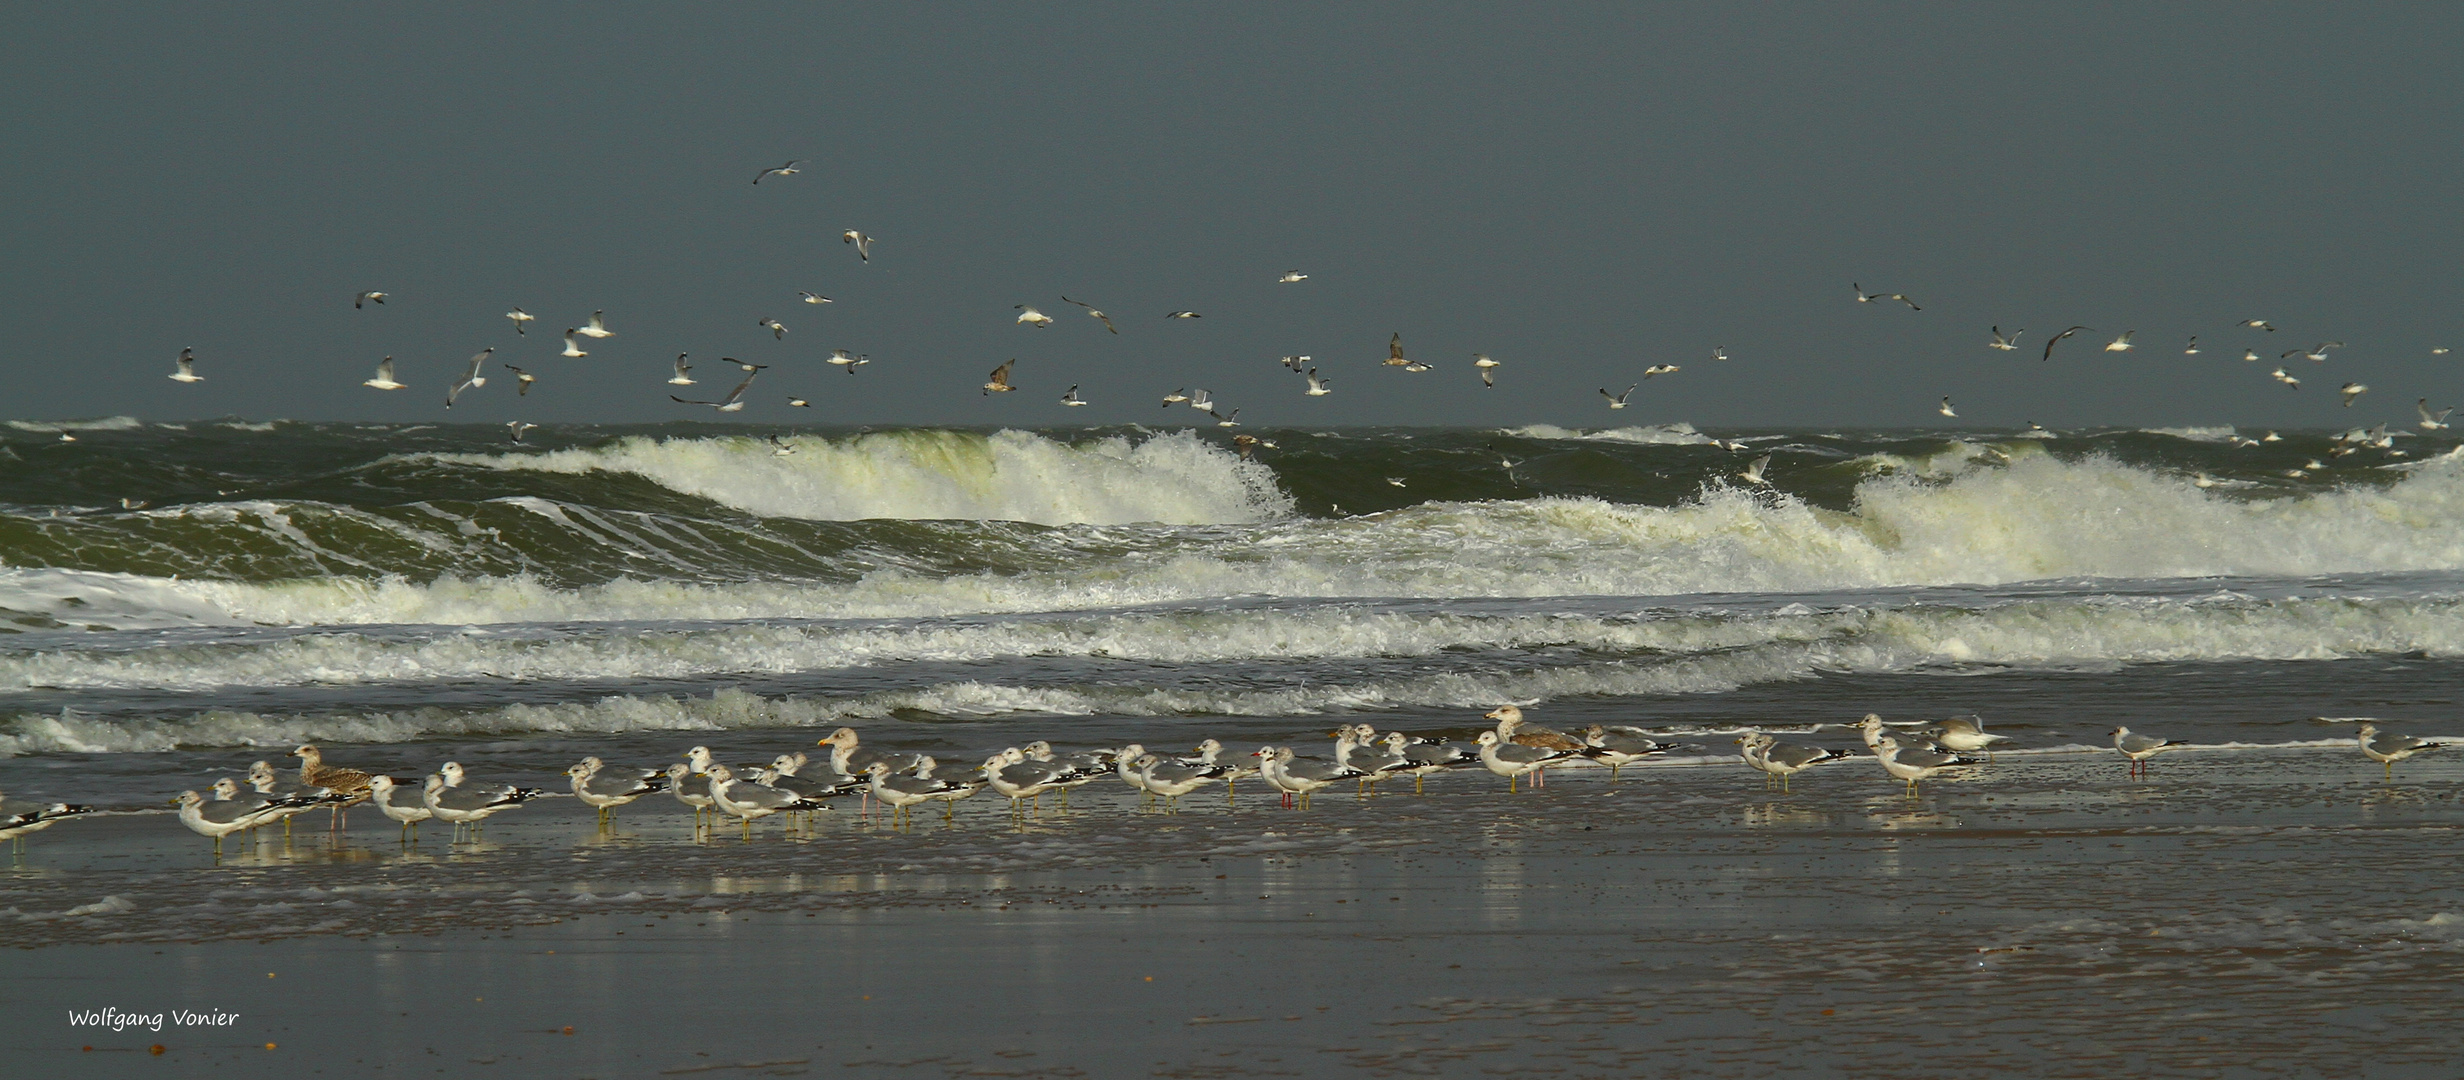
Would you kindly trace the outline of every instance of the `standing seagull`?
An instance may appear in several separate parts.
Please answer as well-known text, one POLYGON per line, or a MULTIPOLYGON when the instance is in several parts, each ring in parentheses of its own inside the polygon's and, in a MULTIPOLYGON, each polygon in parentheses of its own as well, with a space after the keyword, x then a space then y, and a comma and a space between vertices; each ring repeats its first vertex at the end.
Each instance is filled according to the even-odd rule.
POLYGON ((855 229, 847 229, 842 234, 842 242, 854 244, 859 252, 860 261, 869 263, 869 247, 875 238, 864 234, 859 230, 855 229))
POLYGON ((1008 392, 1016 389, 1008 382, 1016 361, 1012 358, 992 371, 982 389, 984 396, 996 392, 1008 392))
POLYGON ((1599 388, 1598 393, 1608 401, 1608 407, 1614 410, 1622 410, 1628 406, 1628 397, 1640 384, 1631 384, 1623 392, 1612 394, 1604 388, 1599 388))
POLYGON ((2134 347, 2130 340, 2135 331, 2131 329, 2104 346, 2104 351, 2113 352, 2121 352, 2128 351, 2134 347))
POLYGON ((1290 270, 1283 273, 1278 279, 1278 283, 1295 283, 1307 279, 1309 275, 1300 272, 1296 270, 1290 270))
POLYGON ((1060 404, 1071 407, 1082 406, 1090 403, 1078 397, 1078 385, 1073 383, 1059 400, 1060 404))
POLYGON ((460 393, 468 389, 485 387, 486 377, 480 374, 483 363, 493 354, 493 347, 489 347, 470 358, 469 367, 464 376, 450 387, 446 407, 451 410, 460 393))
POLYGON ((1390 356, 1383 362, 1385 366, 1408 366, 1409 362, 1405 356, 1404 350, 1400 342, 1400 332, 1395 332, 1390 342, 1390 356))
POLYGON ((758 321, 757 325, 772 330, 774 334, 774 339, 782 340, 787 331, 783 324, 774 318, 764 317, 758 321))
POLYGON ((2040 361, 2049 361, 2051 352, 2056 344, 2082 330, 2092 330, 2093 328, 2082 326, 2074 326, 2050 338, 2045 344, 2040 361))
POLYGON ((2349 408, 2358 397, 2368 392, 2369 388, 2364 384, 2357 382, 2348 382, 2340 388, 2343 407, 2349 408))
POLYGON ((1897 300, 1907 305, 1913 310, 1922 310, 1915 303, 1902 293, 1887 293, 1867 294, 1857 284, 1852 282, 1852 288, 1856 293, 1856 298, 1859 303, 1869 303, 1876 300, 1897 300))
POLYGON ((1108 330, 1117 335, 1117 329, 1105 313, 1084 302, 1072 300, 1064 295, 1060 297, 1066 302, 1085 308, 1088 315, 1099 320, 1106 326, 1108 330))
POLYGON ((710 406, 721 412, 740 412, 745 406, 743 395, 758 375, 757 370, 740 383, 721 401, 714 402, 682 399, 670 394, 671 399, 679 403, 710 406))
POLYGON ((375 378, 364 381, 362 385, 388 391, 402 389, 407 385, 396 381, 393 357, 387 356, 379 363, 375 378))
POLYGON ((516 307, 506 313, 506 317, 513 322, 517 330, 517 335, 526 335, 526 324, 531 321, 535 321, 535 317, 528 313, 522 308, 516 307))
POLYGON ((1937 411, 1943 416, 1956 418, 1956 414, 1950 397, 1946 396, 1941 399, 1941 403, 1937 411))
POLYGON ((2001 333, 1997 325, 1992 328, 1992 339, 1989 343, 1989 347, 2006 351, 2015 350, 2018 338, 2025 332, 2025 328, 2021 328, 2006 336, 2001 333))
POLYGON ((2179 740, 2166 740, 2131 732, 2127 727, 2117 727, 2112 733, 2113 746, 2131 762, 2131 776, 2143 776, 2146 771, 2145 763, 2148 758, 2165 751, 2189 745, 2179 740))
POLYGON ((579 330, 570 327, 564 334, 565 349, 558 355, 571 358, 587 357, 588 353, 580 348, 575 336, 579 330))
POLYGON ((1764 473, 1772 459, 1772 455, 1767 454, 1755 459, 1744 471, 1736 475, 1750 485, 1759 486, 1768 486, 1770 482, 1765 478, 1764 473))
POLYGON ((522 444, 524 432, 536 428, 538 425, 517 420, 507 422, 510 434, 511 441, 516 444, 522 444))
POLYGON ((801 159, 796 159, 779 166, 762 170, 758 172, 752 183, 758 185, 764 177, 773 175, 782 176, 793 175, 801 171, 795 168, 801 159))
POLYGON ((595 310, 582 326, 572 332, 594 338, 607 338, 615 336, 613 332, 604 328, 603 311, 595 310))
POLYGON ((2369 758, 2384 765, 2386 778, 2392 780, 2392 764, 2420 753, 2440 748, 2443 744, 2394 733, 2380 733, 2374 724, 2364 723, 2357 730, 2360 749, 2369 758))
POLYGON ((359 309, 369 302, 384 304, 389 294, 381 291, 364 291, 356 295, 354 303, 355 309, 359 309))
POLYGON ((1332 393, 1328 386, 1331 380, 1322 378, 1318 374, 1316 369, 1312 367, 1306 372, 1307 388, 1305 392, 1306 396, 1322 396, 1332 393))
POLYGON ((193 347, 184 347, 175 362, 176 372, 167 377, 175 381, 190 383, 201 381, 203 377, 194 373, 193 347))
POLYGON ((507 364, 502 366, 515 373, 518 383, 517 396, 525 396, 535 380, 535 376, 514 365, 507 364))
POLYGON ((1475 353, 1473 362, 1485 386, 1494 388, 1493 369, 1502 365, 1485 354, 1475 353))
POLYGON ((1014 305, 1021 313, 1015 321, 1021 324, 1030 324, 1041 328, 1050 326, 1055 320, 1029 305, 1014 305))
POLYGON ((666 382, 673 385, 692 385, 696 382, 688 374, 692 367, 687 362, 688 353, 679 353, 674 362, 674 373, 666 382))

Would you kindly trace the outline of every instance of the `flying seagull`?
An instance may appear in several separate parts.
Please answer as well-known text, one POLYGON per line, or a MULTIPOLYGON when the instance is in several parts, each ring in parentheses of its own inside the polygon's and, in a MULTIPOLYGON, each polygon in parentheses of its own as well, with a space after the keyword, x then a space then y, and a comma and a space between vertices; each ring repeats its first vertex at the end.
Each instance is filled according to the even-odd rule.
POLYGON ((1332 380, 1320 378, 1313 366, 1307 371, 1305 377, 1309 386, 1305 392, 1306 396, 1323 396, 1332 392, 1327 386, 1332 380))
POLYGON ((688 353, 679 353, 674 362, 674 374, 666 382, 673 385, 692 385, 696 382, 688 374, 692 367, 687 362, 688 353))
POLYGON ((831 356, 827 358, 827 362, 833 365, 842 366, 852 376, 858 367, 870 362, 868 354, 861 356, 853 356, 843 349, 833 349, 831 356))
POLYGON ((469 367, 463 377, 451 386, 446 404, 447 409, 452 408, 460 393, 468 389, 484 387, 486 378, 479 373, 484 363, 493 353, 493 347, 489 347, 470 358, 469 367))
POLYGON ((2198 344, 2198 337, 2195 335, 2191 335, 2184 351, 2184 355, 2197 355, 2200 351, 2198 344))
POLYGON ((869 262, 869 246, 876 238, 863 234, 859 229, 847 229, 842 234, 842 242, 856 245, 862 262, 869 262))
POLYGON ((2128 351, 2133 348, 2130 338, 2136 331, 2131 329, 2104 346, 2104 351, 2113 352, 2121 352, 2128 351))
POLYGON ((504 367, 514 372, 518 382, 517 396, 525 396, 536 378, 523 369, 506 363, 504 367))
POLYGON ((776 167, 761 170, 753 180, 753 184, 758 185, 763 178, 773 175, 784 176, 793 175, 801 171, 795 168, 801 159, 796 159, 776 167))
POLYGON ((1217 426, 1227 428, 1238 426, 1237 417, 1241 410, 1236 408, 1229 415, 1216 413, 1210 409, 1208 413, 1216 418, 1217 426))
POLYGON ((2052 349, 2060 341, 2082 330, 2092 330, 2093 328, 2082 326, 2073 326, 2047 340, 2040 361, 2049 361, 2052 349))
POLYGON ((2239 321, 2236 326, 2256 328, 2269 332, 2274 332, 2278 329, 2265 320, 2257 318, 2252 318, 2239 321))
POLYGON ((395 380, 395 370, 392 356, 387 356, 379 363, 375 378, 364 381, 362 385, 388 391, 402 389, 406 385, 395 380))
POLYGON ((2417 425, 2421 430, 2437 430, 2449 428, 2446 417, 2456 410, 2452 407, 2438 411, 2434 414, 2428 407, 2426 398, 2422 398, 2417 401, 2417 409, 2420 419, 2417 425))
POLYGON ((576 339, 577 329, 569 328, 564 334, 565 348, 559 355, 564 357, 575 358, 587 356, 587 352, 581 349, 576 339))
POLYGON ((1992 339, 1989 343, 1989 347, 2006 351, 2015 350, 2018 338, 2025 332, 2025 328, 2021 328, 2006 336, 2001 333, 1997 325, 1992 328, 1992 339))
POLYGON ((1855 291, 1857 301, 1861 303, 1868 303, 1878 300, 1897 300, 1907 305, 1913 310, 1922 310, 1915 303, 1902 293, 1885 293, 1869 294, 1864 292, 1858 284, 1852 282, 1852 287, 1855 291))
POLYGON ((1008 392, 1016 389, 1008 382, 1015 363, 1014 357, 993 370, 982 389, 984 395, 994 392, 1008 392))
POLYGON ((1106 326, 1108 330, 1117 335, 1117 329, 1105 313, 1084 302, 1072 300, 1064 295, 1060 297, 1066 302, 1071 303, 1086 309, 1088 315, 1099 320, 1106 326))
POLYGON ((2271 377, 2277 381, 2286 385, 2291 389, 2298 390, 2300 383, 2299 379, 2289 374, 2285 369, 2280 366, 2271 373, 2271 377))
POLYGON ((1308 355, 1287 355, 1280 358, 1280 363, 1292 372, 1298 373, 1304 371, 1311 359, 1308 355))
POLYGON ((1309 275, 1300 272, 1296 270, 1290 270, 1283 273, 1278 279, 1278 283, 1295 283, 1307 279, 1309 275))
POLYGON ((682 399, 670 394, 671 399, 680 403, 713 407, 719 412, 741 412, 745 405, 743 395, 758 376, 757 370, 740 383, 723 400, 714 402, 682 399))
POLYGON ((1400 332, 1395 332, 1390 342, 1390 355, 1383 363, 1387 366, 1405 366, 1409 364, 1400 341, 1400 332))
POLYGON ((798 295, 802 298, 803 302, 810 304, 817 304, 833 303, 834 299, 807 291, 798 291, 798 295))
POLYGON ((1213 405, 1210 391, 1200 388, 1186 400, 1189 406, 1196 410, 1211 412, 1213 405))
POLYGON ((1049 326, 1055 321, 1032 306, 1022 304, 1014 306, 1022 313, 1017 317, 1016 322, 1022 324, 1030 324, 1040 328, 1049 326))
POLYGON ((1937 411, 1943 416, 1955 418, 1957 416, 1950 397, 1946 396, 1941 399, 1941 403, 1937 411))
POLYGON ((1183 387, 1162 396, 1162 406, 1168 409, 1172 404, 1189 402, 1190 400, 1183 387))
POLYGON ((1640 383, 1629 385, 1624 392, 1612 394, 1604 388, 1599 388, 1598 393, 1608 401, 1608 407, 1614 410, 1620 410, 1627 407, 1627 399, 1640 383))
POLYGON ((787 404, 792 407, 810 407, 809 400, 801 397, 791 397, 787 399, 787 404))
POLYGON ((2263 359, 2254 349, 2246 349, 2241 359, 2246 362, 2254 362, 2263 359))
POLYGON ((1193 319, 1203 317, 1198 313, 1192 310, 1177 310, 1167 313, 1165 317, 1169 319, 1193 319))
POLYGON ((722 357, 720 362, 737 365, 744 372, 751 373, 766 369, 768 365, 758 365, 727 357, 722 357))
POLYGON ((2339 388, 2343 407, 2349 408, 2358 397, 2368 392, 2369 388, 2364 384, 2357 382, 2348 382, 2339 388))
POLYGON ((1682 370, 1681 365, 1671 364, 1649 366, 1645 369, 1644 376, 1645 380, 1657 375, 1675 373, 1682 370))
POLYGON ((1493 379, 1494 369, 1502 364, 1483 354, 1475 353, 1473 364, 1477 369, 1484 386, 1493 388, 1494 384, 1493 379))
POLYGON ((2343 342, 2322 342, 2307 350, 2293 349, 2280 354, 2280 359, 2289 358, 2298 355, 2315 362, 2325 362, 2329 357, 2329 350, 2344 346, 2343 342))
POLYGON ((767 437, 774 449, 772 455, 778 457, 791 456, 796 452, 796 448, 791 444, 787 443, 780 435, 772 434, 767 437))
POLYGON ((517 421, 509 421, 506 425, 509 429, 512 443, 519 444, 523 443, 523 434, 527 431, 533 429, 539 425, 517 421))
POLYGON ((201 382, 203 377, 194 373, 193 347, 184 347, 175 362, 177 370, 167 378, 185 383, 201 382))
POLYGON ((1726 352, 1724 347, 1714 346, 1710 359, 1714 361, 1725 361, 1731 359, 1726 352))
POLYGON ((1759 486, 1768 486, 1769 482, 1763 475, 1773 457, 1766 454, 1750 463, 1745 470, 1736 476, 1745 481, 1750 485, 1759 486))
POLYGON ((519 307, 515 307, 506 314, 506 318, 513 321, 517 331, 517 335, 526 335, 526 324, 536 318, 519 307))
POLYGON ((1061 405, 1074 407, 1090 404, 1078 396, 1078 385, 1073 383, 1059 400, 1061 405))
POLYGON ((372 302, 382 305, 390 294, 380 291, 364 291, 356 295, 354 303, 355 310, 361 308, 368 302, 372 302))
POLYGON ((782 339, 787 331, 783 324, 774 318, 764 317, 756 324, 773 331, 775 339, 782 339))
POLYGON ((607 330, 604 326, 603 311, 594 311, 581 327, 573 332, 596 339, 615 336, 613 332, 607 330))

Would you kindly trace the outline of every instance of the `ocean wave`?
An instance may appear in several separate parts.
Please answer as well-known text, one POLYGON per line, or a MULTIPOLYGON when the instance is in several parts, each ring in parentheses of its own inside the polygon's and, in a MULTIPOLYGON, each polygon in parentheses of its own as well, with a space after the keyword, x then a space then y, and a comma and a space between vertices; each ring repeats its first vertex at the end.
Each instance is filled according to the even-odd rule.
MULTIPOLYGON (((2464 569, 2464 459, 2442 456, 2388 480, 2259 500, 2200 489, 2187 477, 2105 460, 1951 452, 1857 480, 1852 510, 1828 510, 1788 495, 1713 485, 1679 506, 1646 506, 1570 497, 1420 504, 1338 520, 1281 517, 1235 526, 1018 526, 904 523, 810 526, 900 533, 835 539, 828 548, 719 523, 693 526, 522 497, 463 515, 431 508, 368 524, 361 554, 327 543, 333 522, 309 522, 272 503, 230 509, 250 551, 290 544, 304 552, 293 564, 347 576, 225 582, 44 569, 0 570, 0 607, 20 619, 99 627, 219 620, 286 625, 783 618, 886 618, 1129 607, 1245 596, 1434 598, 1802 593, 1936 585, 1996 585, 2054 579, 2280 578, 2464 569), (792 577, 726 582, 693 579, 701 551, 745 547, 744 567, 783 566, 792 577), (542 562, 602 557, 609 580, 565 585, 542 562), (444 571, 424 580, 386 572, 380 560, 430 560, 444 571), (496 536, 545 529, 510 557, 496 536)), ((1249 489, 1224 469, 1241 465, 1220 450, 1175 447, 1165 453, 1213 455, 1216 506, 1249 489)))
POLYGON ((942 430, 904 430, 843 437, 797 436, 784 440, 796 452, 782 457, 768 441, 751 438, 624 438, 603 446, 529 454, 438 455, 436 459, 501 469, 573 474, 604 471, 638 475, 670 489, 762 516, 837 521, 889 518, 1023 521, 1047 525, 1158 523, 1187 525, 1251 523, 1286 516, 1293 507, 1268 470, 1183 431, 1134 440, 1115 436, 1072 443, 1013 429, 990 434, 942 430))
POLYGON ((1560 440, 1621 443, 1641 445, 1711 445, 1714 440, 1700 433, 1690 423, 1677 422, 1663 425, 1650 425, 1594 430, 1570 429, 1548 424, 1537 424, 1500 430, 1499 434, 1537 440, 1560 440))

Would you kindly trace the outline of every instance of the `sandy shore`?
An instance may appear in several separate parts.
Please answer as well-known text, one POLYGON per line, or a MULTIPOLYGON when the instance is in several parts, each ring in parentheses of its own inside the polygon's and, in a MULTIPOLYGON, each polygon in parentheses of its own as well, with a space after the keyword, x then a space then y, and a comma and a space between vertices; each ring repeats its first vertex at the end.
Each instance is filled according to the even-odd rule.
POLYGON ((148 1050, 226 1075, 298 1075, 308 1066, 536 1076, 750 1075, 1740 1075, 2453 1075, 2452 980, 2464 967, 2464 884, 2451 869, 2464 826, 2464 762, 2413 762, 2392 786, 2338 753, 2274 751, 2169 756, 2151 782, 2129 782, 2109 757, 2006 758, 1978 782, 1936 785, 1912 805, 1866 762, 1825 767, 1780 798, 1737 767, 1658 769, 1616 784, 1576 773, 1512 800, 1486 777, 1447 777, 1426 796, 1324 797, 1309 814, 1201 800, 1167 818, 1109 793, 1016 828, 988 800, 903 832, 842 815, 801 836, 694 844, 675 807, 637 807, 616 839, 593 838, 587 812, 569 802, 502 819, 482 847, 450 849, 434 835, 410 853, 364 822, 340 852, 309 836, 212 864, 202 843, 162 817, 75 822, 47 834, 9 883, 0 934, 30 950, 11 953, 0 1039, 43 1076, 160 1073, 148 1050), (238 1012, 232 1026, 111 1032, 68 1026, 68 1010, 238 1012))

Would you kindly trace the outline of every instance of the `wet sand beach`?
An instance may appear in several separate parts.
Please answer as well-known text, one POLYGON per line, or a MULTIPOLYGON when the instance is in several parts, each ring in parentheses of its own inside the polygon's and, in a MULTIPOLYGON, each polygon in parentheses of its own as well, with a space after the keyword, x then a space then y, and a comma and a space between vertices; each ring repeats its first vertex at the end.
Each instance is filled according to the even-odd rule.
POLYGON ((1082 789, 1074 810, 1013 827, 988 799, 901 831, 839 812, 792 839, 776 825, 694 844, 681 807, 633 807, 611 839, 570 799, 499 817, 482 845, 450 846, 435 832, 406 854, 388 829, 359 824, 337 854, 315 828, 212 863, 203 842, 150 817, 90 820, 75 844, 48 839, 9 879, 10 967, 0 1041, 44 1074, 114 1076, 161 1070, 146 1050, 224 1075, 299 1075, 303 1064, 452 1075, 1166 1075, 2127 1075, 2448 1076, 2455 1066, 2453 979, 2464 970, 2464 895, 2452 858, 2464 829, 2464 759, 2408 761, 2391 785, 2349 751, 2292 749, 2167 755, 2147 781, 2130 781, 2112 754, 2004 757, 1972 783, 1933 783, 1912 803, 1866 759, 1816 768, 1783 798, 1738 765, 1566 771, 1539 792, 1510 797, 1484 773, 1442 776, 1426 795, 1322 796, 1307 814, 1196 797, 1180 815, 1141 813, 1127 790, 1082 789), (108 1033, 66 1026, 68 1009, 238 1011, 232 1028, 108 1033))

